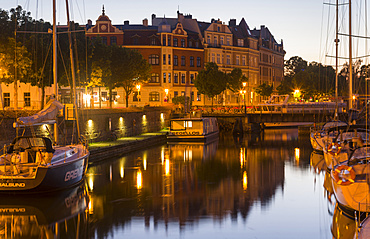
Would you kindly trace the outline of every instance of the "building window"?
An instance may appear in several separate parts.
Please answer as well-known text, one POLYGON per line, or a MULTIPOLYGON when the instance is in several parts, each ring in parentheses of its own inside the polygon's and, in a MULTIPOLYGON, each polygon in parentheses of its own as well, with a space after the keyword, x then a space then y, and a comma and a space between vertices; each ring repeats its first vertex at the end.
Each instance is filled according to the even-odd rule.
POLYGON ((166 73, 163 73, 163 83, 166 83, 166 73))
POLYGON ((192 47, 193 46, 193 42, 191 41, 189 41, 188 44, 189 47, 192 47))
POLYGON ((149 101, 159 101, 159 93, 157 92, 150 92, 149 95, 149 101))
POLYGON ((116 44, 117 44, 117 37, 113 36, 111 37, 110 38, 110 43, 111 45, 116 44))
POLYGON ((197 101, 201 101, 201 94, 199 93, 197 93, 197 101))
POLYGON ((178 84, 178 74, 176 73, 174 73, 174 83, 177 84, 178 84))
POLYGON ((181 96, 185 96, 185 91, 181 91, 181 96))
POLYGON ((171 46, 171 36, 168 36, 168 38, 167 42, 168 46, 171 46))
POLYGON ((238 54, 236 57, 236 65, 239 65, 240 63, 240 56, 238 54))
POLYGON ((230 43, 230 39, 231 38, 227 37, 227 44, 229 47, 230 43))
POLYGON ((210 44, 210 40, 211 42, 210 37, 208 34, 207 39, 207 44, 210 44))
POLYGON ((181 83, 183 84, 187 83, 186 82, 185 74, 182 74, 181 77, 181 83))
POLYGON ((159 65, 159 56, 154 54, 153 54, 149 56, 149 64, 154 65, 159 65))
POLYGON ((162 39, 163 43, 161 44, 164 46, 166 46, 166 36, 164 35, 162 39))
POLYGON ((244 44, 243 39, 238 39, 237 42, 238 46, 244 46, 244 44))
POLYGON ((138 37, 134 37, 133 40, 133 45, 139 45, 139 38, 138 37))
POLYGON ((242 65, 245 66, 246 64, 246 57, 244 56, 242 56, 242 65))
POLYGON ((24 106, 27 107, 31 106, 31 101, 30 92, 24 92, 24 106))
POLYGON ((197 57, 197 67, 201 67, 201 58, 199 57, 197 57))
POLYGON ((174 66, 178 66, 178 57, 176 54, 174 57, 174 66))
POLYGON ((171 56, 172 55, 168 54, 168 65, 171 65, 171 56))
POLYGON ((178 91, 174 91, 174 97, 177 97, 178 95, 178 91))
POLYGON ((196 48, 199 48, 199 42, 197 40, 195 44, 196 48))
POLYGON ((140 91, 134 91, 133 94, 133 100, 134 102, 138 102, 141 101, 140 91))
POLYGON ((183 39, 181 39, 181 47, 185 47, 185 40, 183 39))
POLYGON ((217 36, 214 36, 214 46, 217 46, 217 36))
POLYGON ((185 66, 185 56, 181 56, 181 66, 185 66))
POLYGON ((190 66, 193 67, 194 67, 194 58, 192 55, 190 58, 190 66))
POLYGON ((179 39, 175 38, 174 37, 173 42, 174 47, 177 47, 178 45, 178 40, 179 39))
POLYGON ((217 63, 220 64, 220 54, 217 54, 217 63))
POLYGON ((220 32, 220 26, 217 26, 217 32, 220 32))
POLYGON ((215 54, 213 52, 212 55, 211 62, 215 62, 215 54))
POLYGON ((150 81, 150 83, 159 83, 159 74, 157 73, 152 73, 150 81))
POLYGON ((194 74, 190 74, 190 83, 193 84, 194 76, 194 74))
POLYGON ((230 65, 231 64, 230 59, 230 55, 227 55, 226 64, 230 65))
POLYGON ((223 45, 224 43, 224 37, 222 35, 220 38, 220 45, 223 45))
POLYGON ((3 107, 10 107, 10 93, 3 93, 3 100, 4 104, 3 107))
POLYGON ((157 38, 153 37, 151 39, 151 45, 156 45, 157 43, 156 44, 156 39, 157 38))
POLYGON ((114 91, 113 93, 112 91, 111 99, 112 97, 112 101, 117 101, 117 95, 118 95, 116 91, 114 91))
POLYGON ((102 37, 102 43, 105 45, 107 45, 107 37, 102 37))
POLYGON ((167 64, 166 63, 166 54, 163 54, 163 65, 167 64))
POLYGON ((103 101, 107 101, 108 99, 108 93, 106 92, 101 92, 101 97, 103 101))
POLYGON ((168 83, 171 83, 171 73, 168 73, 168 83))

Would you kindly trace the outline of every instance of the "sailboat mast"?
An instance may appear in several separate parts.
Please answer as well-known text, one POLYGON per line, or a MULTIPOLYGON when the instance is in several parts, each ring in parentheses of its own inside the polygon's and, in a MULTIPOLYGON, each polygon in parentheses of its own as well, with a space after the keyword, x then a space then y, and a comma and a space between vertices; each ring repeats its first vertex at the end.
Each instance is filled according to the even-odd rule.
POLYGON ((352 109, 353 107, 353 102, 352 95, 353 97, 352 86, 353 88, 352 79, 352 33, 351 35, 352 29, 352 15, 351 0, 349 0, 349 109, 352 109))
MULTIPOLYGON (((53 0, 53 71, 54 87, 54 91, 55 99, 57 99, 58 94, 57 75, 57 36, 56 17, 56 0, 53 0)), ((57 144, 58 140, 58 125, 56 122, 54 125, 54 143, 57 144)))
POLYGON ((336 28, 335 45, 336 49, 335 66, 336 67, 335 70, 336 74, 335 79, 335 112, 334 119, 337 120, 338 118, 338 46, 339 42, 338 35, 338 22, 339 4, 338 0, 336 0, 336 28))
POLYGON ((69 9, 68 0, 66 0, 67 21, 68 23, 68 33, 69 41, 70 57, 71 65, 73 88, 73 105, 76 122, 77 132, 77 140, 79 140, 80 134, 79 124, 77 106, 77 100, 76 85, 76 81, 75 68, 73 55, 72 44, 71 28, 71 24, 69 16, 69 9))

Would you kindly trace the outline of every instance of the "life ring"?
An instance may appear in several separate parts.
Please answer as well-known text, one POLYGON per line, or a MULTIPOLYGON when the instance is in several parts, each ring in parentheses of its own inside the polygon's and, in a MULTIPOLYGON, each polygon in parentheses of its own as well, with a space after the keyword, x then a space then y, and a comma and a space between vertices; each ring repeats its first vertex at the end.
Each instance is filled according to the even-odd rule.
POLYGON ((354 171, 353 168, 346 165, 340 165, 334 170, 333 171, 333 177, 335 181, 338 185, 341 185, 346 186, 351 184, 354 182, 355 176, 356 176, 354 171), (347 175, 345 178, 341 176, 340 178, 340 175, 344 170, 348 172, 348 173, 345 174, 347 175))
POLYGON ((332 155, 335 156, 339 154, 341 152, 341 148, 342 148, 340 144, 336 142, 334 142, 332 143, 327 146, 327 152, 332 155), (332 150, 334 146, 337 150, 337 152, 333 152, 332 150))

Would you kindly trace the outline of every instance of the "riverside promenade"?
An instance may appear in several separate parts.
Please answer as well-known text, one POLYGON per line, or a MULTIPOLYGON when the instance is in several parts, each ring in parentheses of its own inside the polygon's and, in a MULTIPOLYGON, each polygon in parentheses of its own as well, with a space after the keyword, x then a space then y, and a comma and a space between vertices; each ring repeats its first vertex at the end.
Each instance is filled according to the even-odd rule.
POLYGON ((162 130, 162 131, 151 133, 146 133, 139 135, 128 137, 119 138, 114 141, 106 141, 91 143, 89 144, 90 156, 89 161, 94 163, 108 159, 117 156, 129 153, 140 149, 158 145, 165 143, 167 140, 166 136, 169 130, 162 130))

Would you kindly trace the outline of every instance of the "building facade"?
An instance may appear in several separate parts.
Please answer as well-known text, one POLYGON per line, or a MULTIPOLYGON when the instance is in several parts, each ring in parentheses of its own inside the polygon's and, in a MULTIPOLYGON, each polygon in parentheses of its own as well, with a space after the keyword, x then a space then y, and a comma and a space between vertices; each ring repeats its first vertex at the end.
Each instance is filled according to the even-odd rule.
MULTIPOLYGON (((186 96, 193 106, 211 105, 212 100, 200 94, 194 86, 194 80, 206 62, 216 62, 222 72, 230 73, 234 68, 240 68, 248 80, 245 84, 243 94, 227 90, 218 96, 215 102, 222 105, 239 105, 245 103, 249 105, 259 103, 263 100, 253 92, 256 87, 265 82, 276 87, 280 84, 283 78, 285 52, 282 43, 277 43, 273 36, 267 28, 262 25, 260 30, 251 30, 243 17, 238 25, 235 19, 231 19, 228 25, 219 20, 212 19, 210 23, 198 21, 191 16, 177 12, 177 18, 161 18, 153 14, 151 19, 152 25, 148 24, 148 19, 144 19, 142 24, 130 24, 128 20, 119 25, 113 25, 103 8, 102 15, 98 17, 94 26, 89 20, 86 35, 90 38, 100 37, 105 45, 116 44, 120 46, 138 50, 152 67, 151 77, 147 83, 137 86, 136 90, 129 97, 129 106, 141 106, 148 105, 155 106, 171 104, 173 96, 186 96)), ((124 104, 125 97, 123 89, 115 89, 112 96, 117 103, 124 104)), ((96 95, 101 95, 103 100, 108 98, 108 90, 100 87, 100 94, 97 88, 94 88, 95 101, 99 99, 96 95)))

